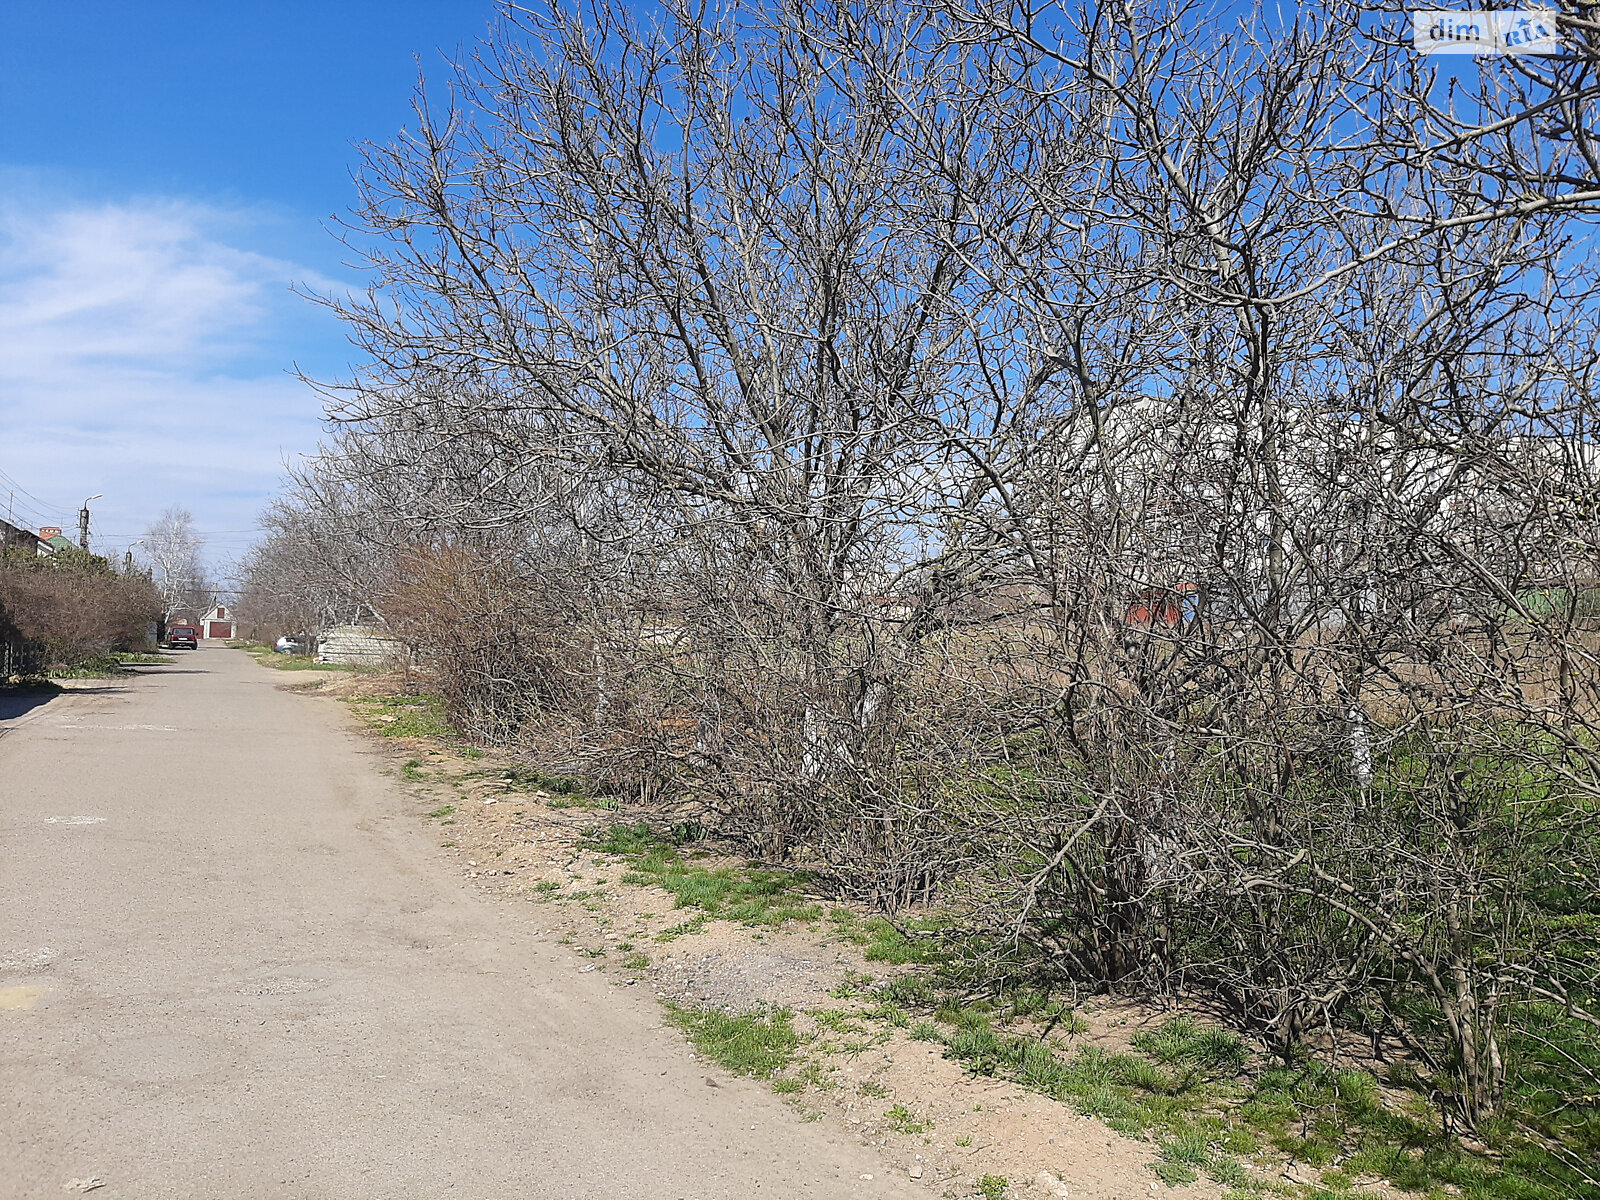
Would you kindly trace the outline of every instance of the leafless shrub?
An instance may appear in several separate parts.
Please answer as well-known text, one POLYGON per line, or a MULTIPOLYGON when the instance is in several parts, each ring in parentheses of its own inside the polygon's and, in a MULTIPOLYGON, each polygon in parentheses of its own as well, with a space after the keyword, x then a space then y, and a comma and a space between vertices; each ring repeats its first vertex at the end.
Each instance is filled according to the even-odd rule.
POLYGON ((46 666, 69 667, 119 650, 140 649, 148 645, 149 630, 159 611, 159 599, 144 575, 112 573, 104 560, 81 552, 61 551, 47 559, 12 550, 0 558, 0 610, 21 638, 44 646, 46 666))

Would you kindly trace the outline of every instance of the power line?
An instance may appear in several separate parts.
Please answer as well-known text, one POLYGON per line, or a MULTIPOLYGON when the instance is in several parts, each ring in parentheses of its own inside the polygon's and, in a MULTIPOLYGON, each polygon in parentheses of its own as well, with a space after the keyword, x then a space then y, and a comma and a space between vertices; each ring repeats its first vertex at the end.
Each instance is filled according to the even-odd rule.
MULTIPOLYGON (((67 506, 55 506, 32 494, 17 481, 4 471, 0 471, 0 480, 7 488, 21 494, 44 508, 45 512, 37 510, 31 510, 37 515, 44 516, 48 519, 47 512, 67 512, 67 506)), ((21 506, 27 508, 30 506, 21 506)))

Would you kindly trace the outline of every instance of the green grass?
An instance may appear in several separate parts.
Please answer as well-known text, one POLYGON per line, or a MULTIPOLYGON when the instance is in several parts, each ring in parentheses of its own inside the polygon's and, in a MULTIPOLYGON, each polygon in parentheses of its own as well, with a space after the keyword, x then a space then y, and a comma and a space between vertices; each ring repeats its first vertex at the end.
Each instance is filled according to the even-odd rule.
POLYGON ((650 959, 647 953, 635 951, 630 953, 623 959, 621 964, 624 969, 641 971, 647 969, 650 965, 650 959))
POLYGON ((84 679, 113 678, 127 673, 119 655, 103 655, 69 665, 51 669, 46 672, 48 679, 84 679))
POLYGON ((708 868, 684 856, 677 847, 653 834, 647 825, 612 825, 607 831, 593 833, 585 843, 589 848, 630 858, 632 868, 623 878, 623 882, 639 886, 657 885, 673 895, 675 907, 699 910, 706 915, 758 926, 777 926, 789 921, 814 921, 822 915, 821 906, 804 898, 798 888, 807 880, 800 874, 737 866, 708 868))
POLYGON ((116 652, 111 656, 124 665, 164 665, 176 661, 172 655, 154 652, 116 652))
POLYGON ((410 781, 418 781, 424 777, 421 770, 422 762, 418 759, 409 759, 401 768, 402 777, 410 781))
POLYGON ((446 805, 440 808, 426 814, 427 819, 440 819, 451 816, 455 811, 454 806, 446 805))
MULTIPOLYGON (((560 796, 586 799, 587 788, 582 780, 572 776, 562 775, 546 775, 530 767, 522 765, 509 766, 470 771, 462 775, 462 779, 484 779, 496 782, 508 791, 537 792, 548 792, 560 796)), ((479 758, 483 757, 483 751, 469 756, 479 758)))
POLYGON ((886 1121, 891 1129, 904 1134, 913 1135, 922 1133, 932 1128, 933 1121, 920 1117, 902 1104, 895 1104, 886 1112, 886 1121))
POLYGON ((443 702, 437 697, 421 695, 379 697, 367 696, 352 697, 349 701, 354 711, 371 725, 381 736, 396 737, 430 738, 440 740, 454 740, 457 735, 445 718, 443 702))
POLYGON ((1154 1030, 1136 1034, 1131 1040, 1134 1047, 1183 1076, 1192 1077, 1230 1077, 1239 1075, 1246 1067, 1249 1057, 1247 1049, 1238 1035, 1228 1030, 1200 1025, 1187 1015, 1177 1015, 1163 1022, 1154 1030))
POLYGON ((978 1181, 979 1190, 986 1200, 1004 1200, 1008 1189, 1008 1180, 1004 1177, 985 1173, 978 1181))
POLYGON ((792 1026, 792 1010, 776 1007, 738 1015, 731 1015, 715 1009, 668 1005, 669 1019, 684 1031, 698 1052, 733 1073, 767 1079, 793 1061, 800 1039, 792 1026))
POLYGON ((707 917, 702 914, 656 933, 655 940, 659 943, 668 943, 682 936, 697 934, 705 928, 707 917))
MULTIPOLYGON (((1232 1175, 1231 1154, 1256 1150, 1262 1140, 1247 1129, 1243 1119, 1223 1117, 1216 1110, 1244 1059, 1244 1045, 1226 1032, 1203 1029, 1184 1017, 1174 1018, 1139 1039, 1160 1052, 1112 1053, 1091 1045, 1065 1057, 1050 1040, 1006 1032, 996 1025, 995 1015, 979 1006, 948 1003, 936 1010, 936 1018, 950 1030, 915 1028, 912 1035, 934 1033, 946 1046, 945 1054, 975 1074, 1007 1079, 1106 1121, 1115 1130, 1129 1136, 1163 1136, 1182 1146, 1216 1143, 1225 1149, 1207 1156, 1204 1165, 1232 1175)), ((1177 1157, 1162 1168, 1177 1177, 1196 1165, 1177 1157)))
POLYGON ((866 960, 891 965, 941 965, 948 961, 949 952, 937 936, 949 925, 947 919, 937 916, 904 918, 900 923, 905 932, 882 917, 862 918, 849 909, 838 907, 829 910, 828 917, 836 934, 842 938, 864 948, 866 960))
POLYGON ((1247 1172, 1239 1156, 1278 1155, 1324 1170, 1324 1187, 1314 1194, 1334 1200, 1358 1177, 1379 1177, 1400 1188, 1440 1198, 1447 1194, 1481 1200, 1600 1200, 1600 1188, 1538 1147, 1523 1142, 1497 1158, 1469 1153, 1441 1132, 1424 1097, 1386 1103, 1374 1076, 1361 1070, 1335 1070, 1315 1061, 1253 1069, 1248 1049, 1236 1035, 1179 1014, 1134 1037, 1132 1053, 1115 1053, 1091 1045, 1066 1054, 1058 1043, 1004 1030, 1004 1004, 946 1002, 935 1011, 938 1023, 921 1021, 910 1028, 913 1039, 943 1041, 946 1055, 976 1074, 1005 1079, 1063 1102, 1129 1136, 1151 1138, 1159 1148, 1151 1169, 1173 1187, 1208 1176, 1240 1198, 1268 1185, 1264 1173, 1247 1172))
POLYGON ((259 651, 250 651, 253 657, 264 666, 283 671, 302 671, 309 670, 332 671, 350 671, 364 669, 345 664, 320 663, 313 655, 278 654, 269 648, 259 651))

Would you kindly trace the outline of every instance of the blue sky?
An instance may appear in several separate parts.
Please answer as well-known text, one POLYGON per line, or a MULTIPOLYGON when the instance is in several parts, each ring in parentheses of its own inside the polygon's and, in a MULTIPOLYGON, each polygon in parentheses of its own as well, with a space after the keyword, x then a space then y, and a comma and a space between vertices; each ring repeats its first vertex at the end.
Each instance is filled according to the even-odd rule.
POLYGON ((391 140, 406 122, 419 59, 430 75, 441 74, 441 56, 478 39, 494 16, 493 0, 298 0, 198 5, 145 0, 5 0, 0 12, 0 516, 10 508, 19 525, 75 525, 78 505, 90 494, 96 550, 119 552, 169 503, 191 509, 219 566, 248 544, 256 514, 275 487, 285 458, 314 449, 319 432, 317 396, 286 373, 296 364, 319 378, 345 373, 351 358, 338 322, 290 291, 291 285, 326 290, 357 283, 324 223, 353 204, 354 142, 391 140))

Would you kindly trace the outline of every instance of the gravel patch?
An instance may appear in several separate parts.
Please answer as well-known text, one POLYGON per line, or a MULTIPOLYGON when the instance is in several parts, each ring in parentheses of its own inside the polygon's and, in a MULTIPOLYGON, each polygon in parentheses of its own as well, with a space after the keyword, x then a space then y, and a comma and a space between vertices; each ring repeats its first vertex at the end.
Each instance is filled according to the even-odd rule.
POLYGON ((716 1008, 733 1014, 760 1006, 793 1004, 796 996, 823 994, 836 983, 840 968, 835 960, 810 957, 790 952, 754 947, 747 949, 718 950, 681 961, 667 961, 653 973, 656 988, 663 998, 673 1003, 716 1008))

